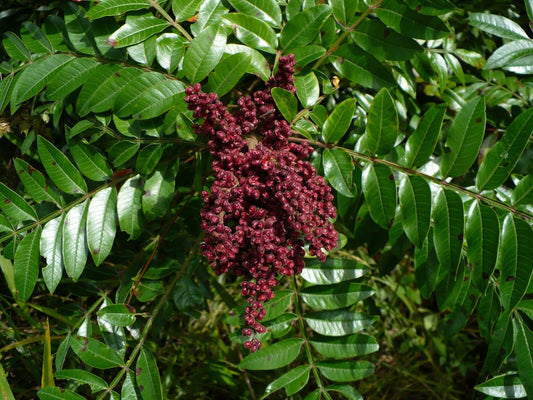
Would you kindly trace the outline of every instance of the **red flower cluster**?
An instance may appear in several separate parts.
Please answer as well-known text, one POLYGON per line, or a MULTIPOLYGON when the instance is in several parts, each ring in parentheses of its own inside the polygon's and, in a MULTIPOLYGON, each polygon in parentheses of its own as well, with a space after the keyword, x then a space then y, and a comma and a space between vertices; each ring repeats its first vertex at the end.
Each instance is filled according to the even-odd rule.
POLYGON ((245 316, 246 327, 242 334, 251 338, 244 345, 253 352, 260 348, 261 344, 254 334, 267 331, 261 322, 266 313, 264 303, 274 297, 273 287, 277 285, 279 276, 290 276, 301 272, 304 266, 304 243, 309 244, 309 254, 325 260, 324 249, 330 251, 337 246, 337 233, 330 220, 337 216, 332 204, 333 196, 323 177, 318 176, 314 167, 306 160, 313 150, 308 144, 289 143, 290 127, 276 108, 270 90, 276 86, 295 92, 293 75, 295 62, 293 55, 279 58, 279 69, 275 76, 270 78, 264 90, 238 99, 239 110, 232 115, 214 93, 202 93, 199 83, 186 89, 186 102, 196 118, 203 118, 203 124, 195 126, 196 133, 209 137, 209 148, 214 159, 212 168, 214 180, 210 193, 202 192, 205 204, 201 214, 205 240, 202 251, 217 274, 230 270, 246 279, 242 284, 242 293, 248 300, 245 316))

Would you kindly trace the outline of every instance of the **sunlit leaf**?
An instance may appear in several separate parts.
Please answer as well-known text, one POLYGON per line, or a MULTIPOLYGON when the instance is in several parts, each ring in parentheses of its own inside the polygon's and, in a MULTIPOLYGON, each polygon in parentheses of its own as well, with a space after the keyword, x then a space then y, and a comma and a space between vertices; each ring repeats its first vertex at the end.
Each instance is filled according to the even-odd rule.
POLYGON ((269 394, 273 392, 282 388, 285 388, 287 396, 290 396, 298 392, 306 385, 308 381, 311 368, 309 365, 301 365, 297 367, 284 374, 269 384, 265 390, 265 394, 269 394))
POLYGON ((362 379, 374 373, 374 365, 366 361, 321 361, 316 364, 321 373, 327 378, 333 381, 340 382, 348 382, 362 379))
POLYGON ((321 262, 318 260, 306 260, 306 266, 300 275, 307 281, 314 284, 332 284, 359 278, 370 271, 368 267, 353 260, 341 258, 336 258, 328 257, 325 262, 321 262))
POLYGON ((49 221, 45 224, 41 234, 40 245, 40 253, 46 260, 46 266, 42 270, 43 279, 50 293, 54 292, 62 277, 63 271, 62 238, 63 216, 60 216, 49 221))
POLYGON ((355 99, 348 99, 335 106, 333 112, 329 115, 324 124, 322 134, 326 143, 334 143, 341 139, 347 132, 355 112, 356 103, 355 99))
POLYGON ((142 211, 142 207, 143 181, 139 175, 137 175, 124 182, 118 193, 117 204, 117 214, 120 227, 122 231, 124 231, 130 235, 130 239, 135 239, 141 234, 144 221, 144 217, 142 211))
POLYGON ((63 234, 62 246, 63 261, 66 273, 75 281, 79 278, 84 269, 87 260, 88 252, 86 233, 86 224, 88 199, 81 204, 76 205, 68 211, 63 221, 62 236, 63 234))
POLYGON ((88 215, 90 216, 87 220, 87 245, 96 266, 100 265, 111 251, 116 232, 116 213, 117 193, 115 188, 109 187, 97 192, 91 200, 88 209, 88 215))
POLYGON ((370 336, 359 334, 335 337, 316 335, 309 340, 315 350, 327 358, 334 358, 338 359, 347 358, 369 354, 378 351, 379 345, 375 339, 370 336))
POLYGON ((290 339, 286 339, 268 346, 261 348, 257 352, 250 354, 243 359, 238 366, 241 368, 251 370, 267 370, 280 368, 291 363, 297 357, 304 342, 304 340, 299 338, 292 338, 290 339))
POLYGON ((327 336, 342 336, 354 333, 363 329, 371 325, 376 319, 376 318, 363 313, 344 310, 331 310, 327 311, 323 311, 313 312, 305 314, 304 318, 308 325, 317 333, 327 336))
POLYGON ((374 290, 368 286, 351 282, 344 282, 334 285, 324 285, 310 286, 305 288, 300 291, 300 295, 303 301, 314 309, 321 310, 326 310, 337 309, 354 304, 374 294, 374 290))
POLYGON ((210 26, 201 32, 192 42, 185 54, 183 65, 184 72, 191 82, 198 82, 207 76, 209 72, 213 70, 220 60, 223 54, 226 43, 226 35, 222 27, 218 26, 210 26))
POLYGON ((278 46, 277 45, 278 40, 274 31, 267 23, 253 16, 240 13, 230 13, 223 16, 223 20, 228 22, 238 40, 244 44, 253 48, 270 53, 275 53, 278 46))
POLYGON ((150 1, 146 0, 104 0, 99 2, 86 13, 85 16, 90 19, 96 19, 108 16, 115 16, 131 11, 139 10, 151 7, 150 6, 150 1))
POLYGON ((526 397, 526 392, 523 383, 516 373, 512 372, 507 373, 490 379, 479 385, 475 386, 476 390, 487 395, 499 398, 518 399, 526 397))
POLYGON ((318 34, 322 26, 331 13, 331 9, 329 5, 321 4, 310 8, 300 13, 289 20, 281 32, 280 43, 285 52, 295 48, 309 44, 318 34))

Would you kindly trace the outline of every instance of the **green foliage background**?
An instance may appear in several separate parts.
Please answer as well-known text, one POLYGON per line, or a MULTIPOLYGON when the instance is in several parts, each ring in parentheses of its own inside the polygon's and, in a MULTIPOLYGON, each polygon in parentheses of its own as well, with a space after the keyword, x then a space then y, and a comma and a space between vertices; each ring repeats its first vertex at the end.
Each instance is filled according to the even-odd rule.
POLYGON ((261 398, 326 399, 448 399, 533 398, 533 174, 533 79, 532 1, 377 0, 104 0, 98 1, 4 1, 0 13, 0 155, 0 270, 0 386, 2 398, 79 399, 257 399, 261 398), (198 81, 230 106, 270 77, 280 55, 291 53, 297 58, 296 96, 280 88, 272 91, 277 107, 292 126, 294 141, 306 141, 316 148, 311 161, 334 189, 338 211, 339 246, 323 264, 309 257, 302 275, 282 284, 268 308, 263 349, 251 355, 244 352, 238 278, 214 275, 201 257, 200 192, 210 186, 210 160, 204 139, 194 135, 192 114, 184 103, 184 88, 198 81))

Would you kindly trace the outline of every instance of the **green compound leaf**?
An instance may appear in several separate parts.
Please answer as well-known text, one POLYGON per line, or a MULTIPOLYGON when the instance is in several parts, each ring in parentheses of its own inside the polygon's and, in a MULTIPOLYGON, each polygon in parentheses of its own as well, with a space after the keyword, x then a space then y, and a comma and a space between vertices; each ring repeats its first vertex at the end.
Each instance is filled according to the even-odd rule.
POLYGON ((49 177, 57 186, 61 190, 70 194, 78 194, 87 193, 87 186, 81 174, 67 157, 49 141, 38 135, 37 140, 37 144, 38 152, 44 167, 49 177))
MULTIPOLYGON (((501 364, 502 360, 509 353, 503 347, 507 337, 512 335, 512 327, 509 311, 505 311, 500 314, 489 338, 489 345, 487 351, 487 355, 483 367, 483 371, 497 370, 501 364)), ((501 309, 497 311, 501 313, 501 309)), ((502 306, 498 305, 499 309, 502 306)))
POLYGON ((363 398, 357 390, 352 386, 348 384, 335 384, 328 387, 327 388, 328 392, 334 391, 337 392, 341 393, 350 400, 363 400, 363 398))
POLYGON ((324 285, 310 286, 305 288, 300 291, 300 295, 303 301, 314 309, 331 310, 349 306, 358 302, 374 294, 374 290, 368 286, 352 282, 343 282, 335 285, 324 285))
POLYGON ((0 207, 7 216, 18 221, 36 221, 38 218, 36 211, 19 195, 4 184, 0 182, 0 207))
POLYGON ((50 82, 45 91, 45 95, 48 100, 59 100, 75 90, 86 82, 86 81, 100 64, 95 60, 88 58, 81 58, 73 60, 64 66, 54 78, 50 82))
POLYGON ((368 267, 353 260, 328 257, 325 262, 321 262, 318 260, 306 260, 306 266, 302 271, 301 275, 308 283, 325 285, 338 283, 359 278, 370 271, 368 267))
POLYGON ((123 184, 118 193, 117 206, 117 212, 120 229, 130 235, 130 239, 136 239, 142 232, 142 228, 144 224, 144 217, 142 211, 142 204, 143 184, 144 182, 139 175, 136 176, 129 179, 123 184))
POLYGON ((90 386, 92 393, 99 391, 107 389, 108 387, 107 383, 103 379, 96 375, 90 372, 84 370, 78 369, 65 369, 55 373, 54 376, 57 379, 62 379, 71 380, 81 384, 87 384, 90 386))
POLYGON ((49 387, 44 387, 39 390, 37 394, 40 400, 86 400, 84 397, 70 390, 57 387, 47 386, 49 387))
POLYGON ((470 24, 484 31, 497 36, 513 40, 514 39, 529 39, 529 38, 525 31, 515 22, 503 16, 485 13, 470 13, 470 24))
POLYGON ((251 63, 248 70, 245 72, 256 74, 260 76, 265 81, 269 79, 270 75, 270 68, 269 64, 266 59, 261 53, 256 50, 244 45, 236 44, 227 44, 224 50, 224 54, 232 54, 243 53, 249 55, 251 58, 251 63))
POLYGON ((286 120, 291 123, 296 115, 297 111, 298 104, 295 95, 291 92, 285 89, 278 87, 274 87, 271 91, 272 97, 278 109, 286 120))
POLYGON ((143 175, 147 175, 151 173, 157 165, 163 154, 163 148, 161 144, 157 143, 153 143, 147 145, 142 148, 138 154, 135 167, 136 171, 143 175))
POLYGON ((274 30, 265 22, 253 16, 240 13, 230 13, 222 17, 234 31, 234 34, 240 42, 255 49, 269 53, 275 53, 278 46, 278 41, 274 30))
POLYGON ((258 18, 267 23, 275 27, 281 26, 282 22, 282 16, 279 4, 274 0, 255 0, 251 1, 247 0, 229 0, 229 3, 239 12, 258 18))
POLYGON ((407 140, 405 157, 407 166, 410 167, 418 167, 424 164, 428 161, 434 150, 437 143, 446 109, 443 107, 431 107, 424 115, 420 121, 414 133, 407 140))
POLYGON ((311 71, 307 73, 302 75, 297 75, 294 77, 295 81, 294 83, 297 90, 297 95, 301 102, 303 106, 307 108, 311 107, 318 101, 320 94, 320 89, 318 80, 314 72, 311 71))
POLYGON ((123 361, 117 352, 102 342, 92 338, 82 337, 71 337, 71 347, 78 357, 86 364, 92 367, 100 369, 107 369, 121 366, 123 365, 123 361))
POLYGON ((2 42, 4 49, 11 59, 22 61, 29 61, 31 58, 31 53, 24 43, 17 35, 12 32, 5 32, 2 42))
POLYGON ((176 21, 183 21, 193 17, 196 13, 200 6, 201 0, 172 0, 172 10, 174 13, 176 21))
POLYGON ((474 202, 470 208, 466 222, 465 237, 467 245, 467 255, 469 263, 471 267, 471 274, 473 282, 480 290, 484 291, 489 282, 489 278, 492 274, 496 265, 499 242, 500 227, 497 215, 493 209, 478 202, 474 202))
POLYGON ((434 243, 436 254, 442 268, 448 273, 455 274, 459 265, 463 241, 464 221, 462 200, 458 194, 452 191, 442 189, 437 195, 433 212, 433 219, 434 223, 433 232, 434 243))
POLYGON ((331 7, 325 4, 321 4, 307 9, 293 17, 286 23, 281 33, 280 44, 286 53, 293 49, 309 44, 316 38, 322 26, 331 14, 331 7))
POLYGON ((115 65, 104 65, 98 68, 97 73, 90 77, 81 90, 77 100, 77 109, 80 115, 84 116, 91 111, 96 113, 106 111, 113 107, 118 94, 128 83, 137 78, 144 75, 140 69, 134 68, 121 68, 115 65))
POLYGON ((493 396, 497 398, 516 399, 525 398, 527 395, 521 379, 515 372, 508 372, 508 373, 494 377, 479 385, 475 386, 475 390, 490 396, 493 396))
POLYGON ((353 45, 341 45, 334 54, 335 58, 332 63, 337 72, 355 84, 359 84, 365 87, 375 89, 380 89, 384 87, 392 87, 396 86, 396 81, 388 68, 384 67, 380 61, 365 51, 353 45))
POLYGON ((116 167, 120 167, 134 156, 136 155, 140 147, 140 142, 117 141, 109 148, 108 153, 109 158, 112 164, 116 167))
POLYGON ((13 105, 17 105, 30 98, 38 94, 59 72, 66 64, 72 61, 75 57, 64 54, 57 54, 39 60, 30 65, 22 71, 13 88, 11 96, 11 102, 13 105))
POLYGON ((388 60, 399 61, 411 59, 416 52, 422 51, 422 47, 414 40, 405 36, 401 35, 390 29, 380 21, 376 19, 365 19, 355 30, 351 32, 351 36, 356 44, 380 60, 388 60))
POLYGON ((183 65, 184 72, 187 77, 193 83, 198 82, 205 78, 218 64, 223 54, 226 43, 226 35, 222 26, 210 26, 205 29, 193 40, 185 54, 183 65))
POLYGON ((363 169, 362 180, 362 190, 369 209, 369 213, 373 220, 381 226, 386 229, 391 226, 396 212, 396 205, 397 199, 395 178, 390 168, 383 164, 376 164, 370 163, 363 169))
POLYGON ((339 21, 342 25, 347 26, 351 19, 354 15, 357 10, 358 12, 357 1, 355 4, 349 0, 330 0, 329 2, 331 5, 334 17, 339 21))
POLYGON ((110 187, 99 191, 92 199, 88 208, 88 215, 90 216, 87 220, 87 244, 95 264, 97 266, 101 264, 111 251, 116 232, 116 212, 117 194, 115 188, 110 187))
POLYGON ((315 350, 327 358, 333 358, 340 359, 347 358, 369 354, 378 351, 379 345, 373 337, 361 334, 350 335, 337 337, 332 337, 317 335, 310 339, 311 344, 315 350))
POLYGON ((370 107, 368 114, 367 129, 364 143, 367 149, 373 154, 383 155, 389 153, 392 149, 396 141, 398 129, 398 114, 392 97, 386 88, 382 88, 374 98, 370 107))
POLYGON ((309 365, 301 365, 297 367, 284 374, 269 384, 265 390, 265 394, 267 395, 276 391, 282 388, 285 388, 287 396, 290 396, 300 391, 306 385, 308 381, 311 368, 309 365))
POLYGON ((527 146, 530 136, 533 135, 533 108, 523 112, 513 120, 503 135, 500 141, 495 144, 488 152, 479 169, 476 178, 476 187, 480 190, 492 189, 496 188, 505 182, 513 170, 527 146))
POLYGON ((149 119, 160 115, 176 105, 178 99, 184 98, 185 85, 177 80, 170 80, 160 73, 154 72, 149 72, 141 75, 135 79, 128 82, 120 91, 117 95, 113 108, 117 116, 123 118, 132 115, 136 119, 149 119))
POLYGON ((421 248, 428 233, 430 227, 432 198, 430 188, 426 180, 419 176, 405 176, 400 183, 399 194, 400 206, 403 228, 410 241, 416 246, 421 248))
POLYGON ((25 161, 17 158, 14 161, 14 165, 18 175, 26 190, 32 197, 38 203, 45 201, 53 203, 60 207, 61 200, 57 193, 47 185, 46 179, 42 173, 34 168, 25 161))
POLYGON ((390 0, 376 9, 376 15, 384 24, 401 34, 410 38, 433 40, 442 38, 450 33, 446 25, 437 17, 424 15, 411 10, 405 3, 394 0, 390 0))
POLYGON ((353 183, 352 173, 353 171, 353 162, 351 156, 343 150, 339 148, 333 148, 331 149, 325 149, 322 155, 322 162, 324 170, 324 176, 335 190, 347 197, 355 197, 356 188, 353 183))
POLYGON ((330 361, 322 361, 317 363, 317 367, 324 376, 329 379, 336 382, 349 382, 362 379, 374 373, 374 366, 372 363, 365 361, 347 361, 334 360, 330 361))
POLYGON ((278 317, 284 313, 288 308, 292 299, 293 291, 289 290, 276 290, 274 298, 266 302, 264 305, 266 312, 265 316, 262 321, 267 321, 272 320, 278 317))
POLYGON ((126 377, 122 385, 121 392, 121 400, 140 400, 141 398, 139 392, 138 394, 138 389, 135 385, 135 372, 129 369, 126 373, 126 377))
POLYGON ((355 112, 356 103, 356 99, 348 99, 335 106, 335 107, 331 115, 326 120, 324 124, 322 133, 325 141, 328 143, 335 143, 343 137, 348 130, 355 112))
POLYGON ((533 175, 527 174, 517 185, 513 192, 512 197, 512 205, 527 204, 533 204, 533 175))
POLYGON ((90 8, 88 12, 85 14, 86 18, 92 19, 96 19, 108 16, 117 16, 126 13, 126 12, 144 9, 150 7, 150 1, 146 0, 106 0, 98 2, 95 6, 90 8))
POLYGON ((243 53, 237 53, 232 55, 231 55, 221 61, 210 76, 209 79, 208 84, 205 90, 207 92, 217 93, 220 97, 224 95, 234 88, 241 78, 249 69, 252 59, 250 55, 243 53))
POLYGON ((62 247, 63 261, 66 273, 75 281, 79 278, 84 269, 87 259, 87 255, 88 251, 86 235, 86 224, 88 205, 88 199, 81 204, 76 205, 68 211, 63 222, 62 237, 62 247))
POLYGON ((175 178, 176 174, 172 167, 165 170, 156 170, 146 181, 144 185, 144 194, 142 197, 142 207, 144 215, 148 221, 150 221, 164 216, 168 210, 173 196, 175 185, 175 178))
POLYGON ((326 49, 324 47, 317 45, 307 45, 305 46, 299 47, 292 50, 291 53, 293 53, 298 67, 303 67, 312 62, 318 59, 326 53, 326 49))
POLYGON ((441 163, 441 172, 444 177, 450 176, 454 177, 463 175, 467 172, 477 158, 484 137, 486 117, 484 96, 478 96, 463 106, 454 120, 449 130, 445 148, 441 163))
POLYGON ((185 49, 185 45, 184 38, 174 33, 165 33, 156 38, 156 56, 158 63, 170 73, 174 71, 178 66, 184 55, 185 49))
POLYGON ((500 247, 498 257, 497 266, 501 272, 500 275, 500 290, 501 302, 505 310, 512 310, 520 301, 526 293, 532 274, 530 263, 533 258, 533 248, 530 243, 533 243, 533 231, 528 223, 509 214, 505 219, 503 225, 500 247))
POLYGON ((120 48, 130 46, 144 41, 153 35, 160 32, 171 25, 164 19, 154 17, 151 13, 141 14, 142 15, 129 14, 126 18, 126 23, 123 25, 109 37, 108 41, 113 47, 120 48))
POLYGON ((122 326, 124 327, 132 325, 135 321, 136 317, 125 304, 112 304, 106 306, 102 308, 97 311, 97 315, 101 318, 101 320, 115 326, 122 326))
POLYGON ((496 49, 488 59, 483 69, 493 69, 500 68, 509 69, 514 65, 521 65, 523 62, 528 63, 533 47, 531 40, 521 39, 523 40, 514 40, 496 49))
POLYGON ((524 386, 528 394, 533 394, 533 382, 530 378, 533 374, 533 332, 528 328, 526 324, 517 319, 513 319, 514 332, 516 332, 516 337, 515 350, 516 354, 518 371, 524 386))
POLYGON ((51 220, 45 224, 41 235, 40 244, 40 253, 46 260, 46 266, 42 270, 43 279, 50 293, 54 292, 62 277, 63 273, 62 238, 63 215, 51 220))
POLYGON ((17 289, 19 298, 23 300, 28 300, 33 292, 39 273, 39 244, 42 230, 39 226, 37 229, 25 236, 17 247, 14 260, 14 280, 16 289, 17 289))
POLYGON ((163 400, 163 393, 159 374, 159 370, 155 358, 149 350, 143 347, 137 360, 136 367, 136 382, 139 388, 142 388, 142 397, 148 399, 159 400, 163 400))
POLYGON ((251 370, 267 370, 280 368, 289 364, 296 359, 305 340, 297 338, 293 338, 291 339, 286 339, 268 346, 260 349, 258 351, 247 356, 242 360, 238 366, 239 368, 251 370))
POLYGON ((79 170, 88 178, 94 181, 104 181, 112 179, 113 172, 107 163, 106 158, 98 151, 96 147, 79 140, 69 144, 69 150, 79 170))
POLYGON ((308 325, 317 333, 327 336, 342 336, 351 334, 361 330, 369 326, 376 321, 377 317, 373 317, 363 313, 355 312, 344 310, 329 310, 327 311, 323 311, 307 313, 304 318, 308 325))

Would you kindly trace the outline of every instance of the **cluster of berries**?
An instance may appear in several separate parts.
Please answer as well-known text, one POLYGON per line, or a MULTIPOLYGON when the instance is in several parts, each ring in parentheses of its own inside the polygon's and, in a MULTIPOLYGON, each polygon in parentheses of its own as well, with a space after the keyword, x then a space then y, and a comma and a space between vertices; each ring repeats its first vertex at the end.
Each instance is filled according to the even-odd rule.
POLYGON ((261 322, 267 312, 263 304, 274 297, 273 287, 277 285, 279 277, 299 274, 304 266, 304 244, 308 244, 308 252, 321 260, 325 259, 324 250, 330 251, 337 246, 337 233, 331 221, 336 217, 336 210, 332 204, 333 196, 323 177, 317 175, 315 168, 306 160, 314 150, 309 145, 290 142, 291 129, 275 106, 270 91, 275 86, 294 92, 294 56, 280 57, 278 71, 266 84, 265 90, 254 92, 252 96, 243 96, 238 101, 239 110, 231 114, 214 93, 203 93, 199 84, 187 88, 185 101, 196 117, 204 121, 195 127, 196 133, 209 137, 208 147, 214 159, 212 168, 214 180, 210 193, 203 191, 204 206, 201 214, 205 240, 201 247, 209 263, 217 274, 232 271, 245 279, 242 283, 242 295, 246 297, 249 304, 246 308, 243 335, 249 336, 244 346, 254 352, 262 345, 255 335, 267 331, 261 322))

